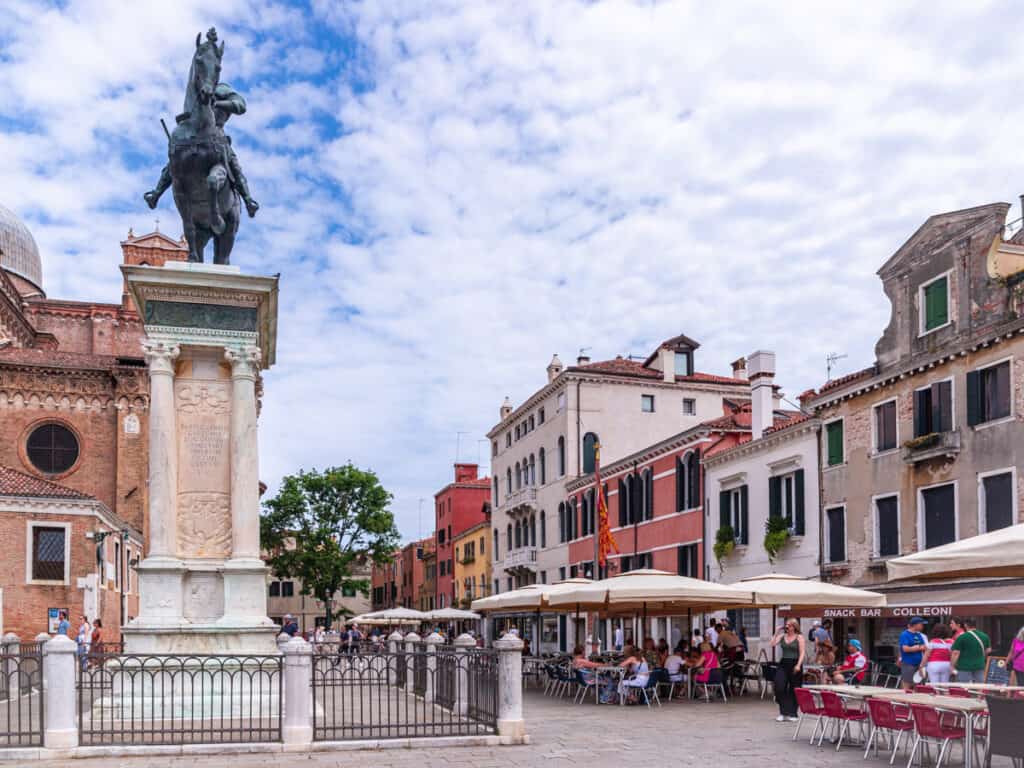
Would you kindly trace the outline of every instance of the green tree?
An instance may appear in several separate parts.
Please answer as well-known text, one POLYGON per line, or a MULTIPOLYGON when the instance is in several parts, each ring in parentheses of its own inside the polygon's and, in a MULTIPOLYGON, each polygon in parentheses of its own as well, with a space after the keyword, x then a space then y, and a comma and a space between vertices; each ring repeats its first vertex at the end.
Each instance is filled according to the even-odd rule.
POLYGON ((368 594, 370 585, 366 578, 353 578, 354 567, 365 563, 380 564, 388 561, 401 540, 389 506, 392 496, 381 484, 375 473, 362 470, 349 463, 320 472, 315 469, 284 477, 278 495, 264 503, 264 512, 261 516, 261 540, 263 548, 269 554, 267 562, 276 577, 302 580, 301 594, 313 596, 326 606, 325 618, 328 629, 335 617, 332 607, 332 597, 343 589, 368 594))

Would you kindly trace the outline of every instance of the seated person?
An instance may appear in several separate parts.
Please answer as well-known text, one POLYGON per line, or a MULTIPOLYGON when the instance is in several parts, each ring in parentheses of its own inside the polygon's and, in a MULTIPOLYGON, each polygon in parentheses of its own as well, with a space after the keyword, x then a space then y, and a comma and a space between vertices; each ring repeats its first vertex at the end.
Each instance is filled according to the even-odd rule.
POLYGON ((574 647, 572 664, 575 669, 592 669, 602 666, 600 663, 589 660, 586 656, 582 645, 578 645, 574 647))
POLYGON ((664 667, 665 661, 669 655, 669 649, 667 641, 663 638, 659 640, 655 649, 658 657, 658 666, 664 667))
POLYGON ((840 666, 834 671, 833 680, 836 684, 852 683, 859 684, 863 681, 867 671, 868 661, 862 652, 862 647, 860 641, 856 639, 850 639, 847 644, 848 654, 840 666))
POLYGON ((694 680, 699 683, 707 683, 710 678, 712 670, 716 669, 720 666, 718 657, 716 653, 709 643, 705 642, 700 647, 701 654, 699 670, 695 675, 694 680))
POLYGON ((627 647, 625 651, 625 659, 618 665, 628 671, 619 684, 619 696, 628 696, 631 689, 642 688, 646 687, 650 674, 650 667, 644 657, 643 653, 632 647, 627 647))
POLYGON ((666 657, 663 665, 668 675, 670 682, 676 683, 680 683, 684 681, 686 676, 684 672, 685 662, 683 656, 677 652, 673 652, 666 657))

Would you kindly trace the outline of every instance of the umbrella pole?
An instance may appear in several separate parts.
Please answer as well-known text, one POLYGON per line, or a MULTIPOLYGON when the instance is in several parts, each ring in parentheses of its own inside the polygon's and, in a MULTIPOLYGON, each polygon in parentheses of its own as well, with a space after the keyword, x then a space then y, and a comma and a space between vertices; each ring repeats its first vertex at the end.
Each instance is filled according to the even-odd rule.
POLYGON ((687 612, 687 624, 686 635, 685 640, 688 647, 692 648, 693 639, 692 614, 692 609, 688 607, 687 612))
POLYGON ((643 632, 644 640, 646 639, 648 630, 647 623, 647 605, 645 601, 643 604, 643 632))
MULTIPOLYGON (((771 632, 773 639, 776 631, 777 617, 777 606, 773 605, 772 610, 772 623, 771 632)), ((776 648, 774 644, 772 644, 772 661, 774 662, 776 659, 776 648)))

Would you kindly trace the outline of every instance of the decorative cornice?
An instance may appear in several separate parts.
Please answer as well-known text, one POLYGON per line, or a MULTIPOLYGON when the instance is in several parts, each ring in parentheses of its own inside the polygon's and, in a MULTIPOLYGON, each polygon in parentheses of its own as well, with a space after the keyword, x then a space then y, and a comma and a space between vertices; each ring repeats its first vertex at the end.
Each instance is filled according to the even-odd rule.
POLYGON ((710 456, 705 456, 703 462, 708 469, 770 449, 784 443, 798 438, 809 432, 818 432, 821 422, 816 418, 811 418, 794 425, 775 430, 763 436, 759 439, 746 442, 710 456))

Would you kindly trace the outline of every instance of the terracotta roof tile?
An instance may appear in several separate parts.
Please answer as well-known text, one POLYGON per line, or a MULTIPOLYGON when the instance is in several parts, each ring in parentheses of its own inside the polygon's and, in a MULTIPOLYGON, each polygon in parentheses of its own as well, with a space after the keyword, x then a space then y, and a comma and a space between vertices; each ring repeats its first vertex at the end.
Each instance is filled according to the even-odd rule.
MULTIPOLYGON (((567 371, 582 371, 634 377, 654 380, 662 378, 662 373, 657 370, 645 367, 641 362, 620 357, 610 360, 600 361, 577 366, 570 366, 567 371)), ((677 382, 709 383, 743 385, 749 385, 746 380, 698 372, 688 376, 675 376, 677 382)))
POLYGON ((77 490, 21 472, 5 466, 0 466, 0 495, 9 496, 90 500, 94 498, 77 490))
POLYGON ((871 366, 859 371, 851 373, 828 382, 819 389, 818 395, 849 383, 874 375, 875 371, 875 367, 871 366))

